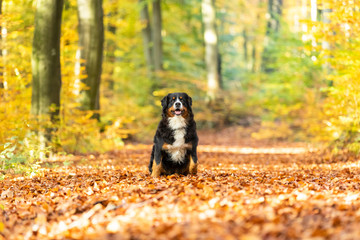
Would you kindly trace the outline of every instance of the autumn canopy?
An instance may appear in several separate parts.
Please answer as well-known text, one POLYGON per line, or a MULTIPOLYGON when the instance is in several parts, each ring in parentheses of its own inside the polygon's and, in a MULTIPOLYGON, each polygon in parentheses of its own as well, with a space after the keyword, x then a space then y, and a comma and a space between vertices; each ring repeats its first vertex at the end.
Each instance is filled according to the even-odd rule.
POLYGON ((359 235, 359 217, 360 87, 360 3, 352 0, 137 0, 0 0, 0 239, 302 239, 356 239, 359 235), (200 139, 198 148, 199 166, 197 175, 188 176, 176 175, 151 178, 147 169, 153 137, 161 115, 161 99, 170 92, 187 92, 192 98, 193 110, 200 139))

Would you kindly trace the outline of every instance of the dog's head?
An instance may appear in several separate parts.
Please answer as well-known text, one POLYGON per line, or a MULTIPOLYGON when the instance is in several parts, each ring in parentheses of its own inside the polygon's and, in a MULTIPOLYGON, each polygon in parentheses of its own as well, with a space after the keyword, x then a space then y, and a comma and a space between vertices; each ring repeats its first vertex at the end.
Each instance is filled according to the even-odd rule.
POLYGON ((161 102, 163 110, 163 117, 181 117, 186 118, 191 117, 193 116, 191 107, 192 105, 192 98, 185 93, 170 93, 162 99, 161 102))

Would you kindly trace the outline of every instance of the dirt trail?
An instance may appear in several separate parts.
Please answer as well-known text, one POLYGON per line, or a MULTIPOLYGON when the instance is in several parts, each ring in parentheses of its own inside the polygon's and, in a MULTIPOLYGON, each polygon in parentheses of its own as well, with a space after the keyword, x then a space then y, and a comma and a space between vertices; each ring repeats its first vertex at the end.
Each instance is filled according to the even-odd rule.
POLYGON ((357 239, 360 234, 360 172, 358 159, 349 157, 347 161, 330 161, 328 157, 315 152, 305 144, 276 143, 255 141, 247 137, 236 128, 216 133, 200 133, 199 159, 200 163, 198 176, 171 176, 154 179, 149 176, 147 168, 151 145, 129 145, 121 150, 106 155, 78 157, 72 159, 73 165, 67 158, 64 166, 63 159, 56 160, 57 167, 41 169, 38 176, 10 178, 0 182, 0 239, 178 239, 353 239, 357 239))

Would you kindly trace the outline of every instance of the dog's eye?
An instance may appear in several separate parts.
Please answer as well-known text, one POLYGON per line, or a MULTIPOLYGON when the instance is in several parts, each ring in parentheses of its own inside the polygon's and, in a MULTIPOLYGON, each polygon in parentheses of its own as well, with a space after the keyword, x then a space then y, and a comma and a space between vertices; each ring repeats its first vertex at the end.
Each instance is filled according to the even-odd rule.
POLYGON ((175 100, 175 97, 171 98, 174 100, 175 100))
POLYGON ((181 100, 184 98, 180 97, 180 101, 181 100))

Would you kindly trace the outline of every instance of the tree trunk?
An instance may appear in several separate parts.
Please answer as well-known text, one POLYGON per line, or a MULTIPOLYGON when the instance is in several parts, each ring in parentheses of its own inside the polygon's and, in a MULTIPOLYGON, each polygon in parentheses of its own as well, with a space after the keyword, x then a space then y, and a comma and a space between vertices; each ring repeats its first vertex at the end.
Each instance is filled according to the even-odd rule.
MULTIPOLYGON (((32 97, 31 112, 36 116, 49 116, 52 121, 58 121, 60 102, 61 78, 60 61, 60 43, 61 21, 63 6, 63 0, 59 0, 55 1, 51 0, 38 0, 36 5, 35 24, 33 44, 32 55, 32 97)), ((50 137, 48 134, 48 141, 50 137)))
POLYGON ((318 11, 317 4, 317 0, 311 0, 311 20, 314 22, 316 22, 318 18, 317 15, 318 11))
POLYGON ((157 71, 161 71, 163 67, 162 64, 163 53, 162 48, 162 38, 161 34, 162 28, 161 4, 161 0, 154 0, 153 3, 153 9, 152 24, 153 22, 152 31, 153 46, 154 64, 154 70, 157 71))
MULTIPOLYGON (((100 108, 99 96, 100 98, 100 82, 101 78, 103 54, 104 34, 102 0, 78 0, 79 36, 80 58, 85 62, 81 64, 84 66, 86 78, 82 80, 86 87, 86 89, 82 89, 80 100, 82 110, 93 110, 98 111, 100 108)), ((100 114, 97 112, 93 114, 93 118, 100 119, 100 114)))
MULTIPOLYGON (((252 42, 251 43, 251 69, 252 73, 257 73, 260 71, 262 63, 262 58, 260 49, 265 45, 261 43, 261 37, 259 37, 257 33, 256 35, 257 30, 254 29, 255 33, 254 37, 253 35, 253 40, 248 43, 252 42)), ((254 26, 261 26, 264 20, 262 16, 263 16, 263 9, 264 1, 266 0, 259 0, 256 5, 258 9, 256 15, 254 26)))
MULTIPOLYGON (((331 46, 329 42, 325 40, 323 40, 321 46, 322 44, 322 49, 324 53, 324 57, 323 57, 325 61, 322 66, 325 72, 325 73, 329 74, 331 71, 331 66, 329 60, 331 56, 330 54, 331 46)), ((332 9, 323 9, 321 13, 321 18, 322 22, 326 24, 330 24, 331 22, 329 15, 332 11, 332 9)), ((329 87, 333 85, 332 79, 329 83, 329 87)), ((330 33, 331 35, 333 34, 331 33, 330 33)), ((327 34, 329 34, 328 32, 327 34)))
POLYGON ((244 56, 245 66, 247 66, 248 60, 248 38, 246 29, 243 29, 243 48, 244 56))
POLYGON ((250 56, 249 58, 249 45, 250 43, 248 33, 246 28, 244 28, 243 31, 243 45, 244 59, 244 63, 245 69, 251 71, 252 69, 252 61, 250 56))
MULTIPOLYGON (((118 11, 117 7, 113 7, 107 14, 108 21, 108 25, 106 26, 107 32, 112 37, 104 38, 104 58, 103 62, 105 62, 107 66, 103 65, 102 72, 106 72, 106 75, 102 77, 102 83, 106 82, 106 91, 104 92, 105 98, 112 99, 114 95, 115 83, 113 73, 114 75, 114 70, 116 62, 116 54, 115 54, 117 47, 116 31, 117 31, 116 21, 113 20, 114 17, 118 18, 118 11)), ((111 3, 115 5, 116 0, 112 0, 111 3)))
POLYGON ((219 72, 219 64, 218 41, 218 37, 216 29, 216 22, 215 24, 216 16, 215 5, 213 0, 202 0, 202 13, 204 28, 205 57, 206 68, 207 70, 208 93, 208 97, 211 99, 215 99, 221 87, 219 72))
POLYGON ((282 0, 269 0, 268 3, 268 13, 270 17, 269 18, 267 23, 266 34, 268 36, 279 31, 280 25, 280 19, 279 19, 282 14, 282 0))
POLYGON ((256 45, 255 41, 253 41, 252 46, 252 65, 251 70, 252 68, 252 73, 254 73, 258 72, 257 63, 257 52, 256 45))
POLYGON ((280 29, 280 19, 282 12, 282 0, 268 0, 268 12, 269 18, 267 22, 266 31, 266 35, 264 41, 264 49, 262 55, 261 68, 264 72, 269 73, 274 71, 275 70, 271 67, 268 66, 276 61, 276 60, 274 56, 270 53, 270 49, 272 48, 271 44, 276 44, 277 40, 277 35, 280 29))
POLYGON ((140 15, 140 19, 143 25, 144 25, 142 29, 142 34, 144 49, 144 54, 146 61, 147 67, 149 72, 153 71, 154 67, 154 60, 152 44, 151 29, 149 14, 148 7, 146 0, 139 0, 140 8, 141 6, 140 15))

